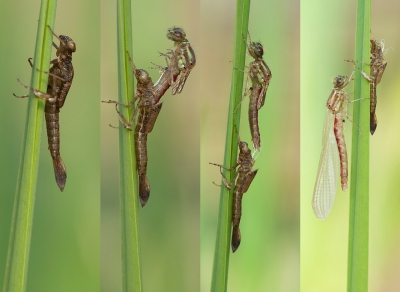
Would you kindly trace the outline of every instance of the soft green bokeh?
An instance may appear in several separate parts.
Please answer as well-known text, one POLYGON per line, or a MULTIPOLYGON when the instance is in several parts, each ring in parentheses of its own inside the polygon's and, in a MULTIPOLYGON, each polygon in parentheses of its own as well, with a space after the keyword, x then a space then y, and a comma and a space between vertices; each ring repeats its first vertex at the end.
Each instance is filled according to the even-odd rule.
MULTIPOLYGON (((148 175, 152 189, 148 204, 140 212, 140 229, 144 291, 199 291, 209 291, 215 240, 219 190, 211 182, 220 180, 219 171, 207 162, 222 162, 232 64, 234 19, 234 6, 231 1, 176 1, 133 1, 133 59, 139 68, 149 69, 151 61, 164 66, 165 60, 157 54, 173 46, 165 37, 167 28, 176 25, 184 28, 198 58, 198 63, 190 75, 182 94, 174 96, 169 92, 163 97, 164 105, 153 131, 148 138, 148 175), (201 226, 200 221, 200 193, 201 189, 201 226)), ((112 1, 82 4, 69 1, 58 3, 55 32, 72 36, 78 47, 74 57, 75 76, 73 85, 61 114, 61 153, 68 171, 68 181, 63 194, 59 191, 55 182, 46 136, 43 134, 27 291, 99 291, 100 275, 99 244, 100 143, 101 147, 101 185, 102 191, 101 224, 101 291, 121 291, 120 250, 120 225, 118 185, 118 131, 107 126, 118 122, 114 107, 106 104, 100 105, 100 100, 117 99, 116 3, 112 1)), ((260 40, 265 46, 265 58, 273 74, 265 105, 260 111, 259 120, 263 147, 255 166, 260 169, 243 202, 242 243, 238 251, 231 256, 228 285, 230 291, 297 291, 299 286, 299 30, 299 1, 274 2, 252 1, 250 27, 253 40, 260 40)), ((3 99, 1 122, 0 167, 1 171, 0 200, 0 285, 3 279, 11 216, 26 110, 26 101, 13 98, 12 92, 23 95, 26 91, 15 81, 18 77, 27 84, 30 79, 30 70, 26 59, 32 55, 36 32, 39 1, 27 2, 14 1, 1 5, 0 41, 2 50, 0 57, 0 92, 3 99)), ((247 120, 248 98, 243 104, 240 135, 243 140, 250 142, 247 120)), ((155 81, 159 75, 157 70, 148 70, 155 81)))
MULTIPOLYGON (((321 149, 322 131, 325 112, 325 104, 333 86, 331 81, 337 75, 350 75, 353 66, 342 59, 354 59, 356 12, 355 1, 320 2, 307 0, 301 2, 301 120, 301 287, 301 291, 346 291, 348 240, 349 192, 338 190, 332 212, 325 221, 319 221, 313 214, 311 203, 321 149)), ((400 267, 400 263, 398 223, 400 219, 398 209, 399 201, 398 192, 400 182, 397 178, 400 167, 400 154, 397 146, 400 142, 397 132, 400 117, 398 111, 400 100, 395 97, 400 94, 397 80, 398 76, 399 61, 395 53, 400 44, 397 29, 399 25, 398 13, 399 3, 393 0, 381 5, 377 2, 372 5, 371 26, 372 37, 379 40, 385 39, 386 47, 392 47, 385 56, 388 63, 385 73, 377 89, 378 101, 377 108, 378 128, 370 140, 370 208, 369 291, 398 291, 399 283, 398 271, 400 267)), ((346 120, 345 133, 347 148, 351 150, 351 138, 352 124, 346 120)), ((347 90, 350 95, 353 91, 352 83, 347 90)))
MULTIPOLYGON (((299 1, 251 1, 249 29, 253 41, 261 41, 264 46, 264 58, 271 70, 273 76, 267 93, 265 105, 259 112, 259 124, 261 135, 262 150, 256 161, 255 168, 260 168, 248 192, 244 194, 241 227, 242 242, 238 250, 230 256, 228 283, 228 291, 299 291, 299 22, 299 1)), ((234 39, 235 7, 232 1, 202 1, 201 32, 202 42, 199 49, 201 84, 201 195, 201 291, 210 291, 212 267, 213 261, 220 190, 211 181, 220 182, 220 174, 217 167, 209 165, 209 162, 222 163, 225 140, 232 64, 234 39)), ((249 100, 247 97, 242 105, 242 112, 240 134, 241 139, 251 144, 247 112, 249 100)), ((246 64, 252 60, 248 56, 246 64)))
MULTIPOLYGON (((55 181, 51 158, 47 149, 46 130, 43 131, 35 210, 33 226, 27 287, 27 291, 67 291, 99 291, 100 283, 99 269, 100 259, 100 168, 99 93, 99 16, 99 6, 77 1, 62 2, 58 3, 55 25, 55 33, 68 35, 76 42, 77 50, 73 57, 75 76, 72 86, 60 115, 61 143, 61 154, 67 168, 68 178, 64 192, 60 192, 55 181)), ((0 152, 0 285, 2 288, 5 267, 13 206, 27 106, 27 100, 17 99, 12 96, 13 92, 19 95, 26 94, 27 90, 18 84, 17 77, 25 84, 29 84, 31 71, 27 59, 33 56, 34 50, 40 1, 8 1, 1 4, 0 19, 0 77, 0 94, 2 101, 0 132, 1 139, 0 152)), ((55 58, 54 48, 51 59, 55 58)), ((55 38, 54 43, 60 43, 55 38)))
MULTIPOLYGON (((143 291, 197 291, 199 286, 200 261, 199 256, 199 234, 200 218, 199 197, 200 167, 199 163, 200 129, 199 106, 203 91, 199 86, 202 55, 199 50, 200 46, 200 3, 196 1, 132 1, 133 43, 133 60, 138 68, 148 70, 155 83, 159 76, 158 69, 148 69, 155 66, 150 62, 165 66, 165 58, 159 56, 158 51, 164 52, 174 44, 166 38, 167 28, 178 25, 184 29, 200 61, 191 73, 182 93, 174 96, 168 91, 161 100, 164 104, 153 130, 148 136, 148 177, 151 187, 151 195, 145 207, 140 209, 140 241, 143 287, 143 291)), ((102 257, 101 270, 102 291, 121 291, 120 240, 119 174, 118 159, 118 131, 109 127, 108 124, 117 125, 118 120, 114 105, 102 104, 101 109, 102 189, 102 257)), ((116 2, 104 1, 101 4, 101 100, 117 99, 117 75, 116 2)))

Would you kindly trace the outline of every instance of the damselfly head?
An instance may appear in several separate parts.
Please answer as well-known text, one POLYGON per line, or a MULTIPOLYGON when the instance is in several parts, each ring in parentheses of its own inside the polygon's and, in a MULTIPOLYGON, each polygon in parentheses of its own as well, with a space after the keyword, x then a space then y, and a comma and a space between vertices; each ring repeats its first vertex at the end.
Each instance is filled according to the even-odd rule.
POLYGON ((249 153, 251 152, 249 148, 247 143, 243 141, 240 141, 239 143, 239 147, 240 153, 249 153))
POLYGON ((60 57, 60 58, 64 60, 68 58, 72 58, 72 53, 76 51, 76 45, 74 41, 69 37, 65 35, 60 35, 59 37, 60 41, 60 45, 57 50, 56 55, 60 57))
POLYGON ((259 42, 250 42, 250 44, 248 47, 248 51, 251 56, 255 59, 262 59, 263 55, 263 47, 261 43, 259 42))
POLYGON ((138 84, 146 84, 151 81, 151 78, 146 70, 142 69, 135 69, 134 72, 136 78, 138 82, 138 84))
POLYGON ((69 37, 64 35, 61 35, 59 36, 60 38, 63 42, 64 43, 60 43, 66 46, 66 48, 72 52, 75 52, 76 50, 76 45, 74 41, 69 37))
POLYGON ((344 88, 349 82, 349 77, 345 76, 341 76, 339 75, 335 77, 333 81, 334 87, 340 89, 344 88))
POLYGON ((371 43, 371 52, 382 52, 384 47, 384 41, 380 42, 376 40, 371 39, 370 41, 371 43))
POLYGON ((370 41, 371 43, 371 59, 375 59, 381 57, 384 52, 384 41, 379 42, 379 41, 371 39, 370 41))
POLYGON ((186 35, 183 29, 182 28, 172 27, 174 28, 169 28, 167 34, 167 38, 175 42, 181 42, 185 40, 186 35))

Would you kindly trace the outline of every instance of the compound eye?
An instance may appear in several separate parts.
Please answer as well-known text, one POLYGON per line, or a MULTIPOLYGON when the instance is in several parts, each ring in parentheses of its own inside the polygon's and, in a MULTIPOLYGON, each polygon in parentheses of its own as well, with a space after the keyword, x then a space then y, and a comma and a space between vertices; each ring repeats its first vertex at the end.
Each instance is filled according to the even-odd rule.
POLYGON ((183 29, 179 28, 176 28, 175 32, 177 37, 179 37, 179 39, 184 39, 186 36, 186 34, 183 29))

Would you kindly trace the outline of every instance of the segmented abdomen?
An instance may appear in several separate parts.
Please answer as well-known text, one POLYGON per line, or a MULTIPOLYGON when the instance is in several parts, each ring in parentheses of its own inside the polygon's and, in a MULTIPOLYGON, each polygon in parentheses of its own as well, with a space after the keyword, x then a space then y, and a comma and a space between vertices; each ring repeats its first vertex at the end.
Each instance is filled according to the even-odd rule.
POLYGON ((243 194, 241 190, 241 189, 243 182, 243 176, 241 175, 240 174, 236 182, 233 194, 232 213, 232 222, 233 226, 239 226, 241 217, 242 204, 242 200, 243 194))
POLYGON ((370 113, 373 114, 375 113, 377 101, 376 96, 376 84, 372 82, 370 85, 370 113))
POLYGON ((377 120, 375 111, 376 111, 377 98, 376 93, 376 85, 375 83, 371 83, 370 86, 370 131, 373 135, 377 127, 377 120))
POLYGON ((137 124, 135 130, 134 138, 135 142, 136 154, 137 169, 140 175, 141 174, 146 174, 148 157, 147 156, 147 133, 145 133, 144 129, 145 125, 143 122, 145 113, 142 109, 137 122, 137 124))
POLYGON ((243 193, 241 192, 241 188, 243 183, 244 177, 239 175, 239 177, 236 183, 235 188, 233 193, 232 212, 232 237, 231 241, 232 251, 235 252, 239 246, 241 241, 241 237, 240 230, 239 226, 241 218, 242 201, 243 193))
POLYGON ((334 126, 334 134, 336 139, 340 160, 340 170, 341 182, 342 190, 346 190, 347 188, 348 172, 348 166, 347 153, 345 141, 343 131, 343 116, 341 112, 339 112, 335 114, 334 126))
POLYGON ((45 108, 45 116, 47 132, 48 141, 48 145, 52 158, 56 157, 60 155, 60 143, 59 120, 59 110, 56 104, 49 101, 46 101, 45 108))
POLYGON ((258 109, 257 105, 258 105, 259 94, 262 88, 260 87, 255 87, 257 88, 252 88, 250 99, 248 112, 249 118, 250 131, 251 133, 254 150, 259 151, 259 150, 261 146, 260 137, 260 133, 258 123, 258 109))

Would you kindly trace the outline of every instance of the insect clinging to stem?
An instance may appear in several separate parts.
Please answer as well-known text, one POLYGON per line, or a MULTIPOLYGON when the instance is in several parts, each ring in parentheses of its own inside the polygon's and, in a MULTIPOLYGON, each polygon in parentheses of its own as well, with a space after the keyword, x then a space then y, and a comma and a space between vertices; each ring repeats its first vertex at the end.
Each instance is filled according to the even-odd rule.
POLYGON ((318 219, 325 219, 331 211, 336 193, 337 184, 337 180, 339 176, 339 161, 340 163, 340 169, 341 187, 343 191, 347 190, 348 172, 348 165, 347 152, 343 130, 344 130, 343 105, 346 105, 346 117, 360 131, 359 127, 353 123, 348 114, 348 103, 354 102, 363 99, 349 100, 348 96, 344 89, 352 79, 354 72, 349 76, 336 76, 333 81, 334 86, 328 99, 326 105, 327 109, 323 131, 322 149, 312 202, 314 213, 318 219))
POLYGON ((248 115, 250 129, 253 145, 255 151, 260 151, 261 143, 258 119, 258 112, 265 102, 266 93, 272 76, 271 70, 263 59, 264 50, 262 44, 259 42, 252 42, 248 32, 249 43, 245 40, 249 55, 254 58, 254 61, 250 62, 245 85, 245 90, 242 99, 236 107, 235 112, 243 100, 249 95, 250 100, 249 104, 248 115), (251 81, 251 87, 248 86, 249 78, 251 81))
POLYGON ((360 68, 356 66, 356 61, 352 60, 345 60, 345 61, 354 63, 355 67, 356 67, 360 70, 362 75, 370 82, 370 131, 371 135, 373 135, 377 127, 376 107, 377 101, 377 96, 376 87, 380 82, 387 65, 387 61, 384 61, 384 57, 387 51, 384 48, 384 42, 370 39, 371 47, 370 51, 371 53, 370 57, 371 61, 369 65, 370 67, 370 74, 369 76, 360 68))
POLYGON ((148 160, 147 149, 147 135, 152 131, 157 118, 161 110, 163 103, 156 103, 156 97, 152 89, 154 85, 151 78, 146 70, 141 69, 137 69, 127 51, 137 82, 136 97, 128 104, 124 104, 117 101, 101 101, 105 103, 114 103, 121 123, 125 128, 131 131, 136 116, 138 116, 134 134, 136 158, 136 166, 138 171, 139 181, 139 196, 142 208, 144 207, 148 200, 150 195, 150 185, 147 176, 147 164, 148 160), (133 105, 138 100, 139 100, 130 122, 127 121, 118 109, 118 105, 129 107, 133 105))
MULTIPOLYGON (((71 38, 65 35, 56 35, 52 29, 48 26, 49 29, 54 36, 60 41, 60 45, 58 47, 53 41, 52 45, 56 48, 56 55, 58 58, 53 60, 50 62, 51 66, 49 72, 38 70, 39 71, 49 75, 47 88, 47 92, 42 92, 34 88, 22 84, 18 78, 17 80, 22 86, 32 91, 35 96, 45 101, 45 116, 49 148, 52 159, 56 182, 62 192, 64 189, 67 177, 65 165, 60 155, 60 141, 59 118, 59 113, 65 102, 66 98, 71 86, 74 75, 74 71, 72 63, 72 53, 76 51, 76 44, 71 38)), ((15 97, 20 98, 27 98, 29 95, 18 96, 14 94, 15 97)), ((28 60, 32 68, 33 66, 30 58, 28 60)))
POLYGON ((239 135, 237 134, 238 137, 239 155, 237 162, 233 167, 229 168, 219 164, 211 163, 209 164, 214 165, 219 167, 222 178, 223 184, 230 190, 233 184, 235 183, 233 194, 232 213, 232 236, 231 243, 232 251, 235 252, 238 248, 241 242, 241 235, 239 227, 240 222, 242 213, 242 200, 243 194, 248 191, 249 187, 257 173, 258 169, 254 170, 252 169, 255 162, 251 155, 251 151, 249 148, 247 142, 241 141, 239 135), (229 171, 235 170, 234 176, 231 182, 228 182, 221 169, 225 169, 229 171), (239 167, 236 171, 236 169, 239 165, 239 167))

